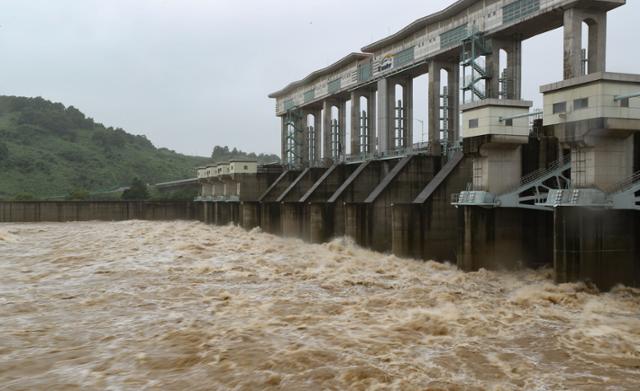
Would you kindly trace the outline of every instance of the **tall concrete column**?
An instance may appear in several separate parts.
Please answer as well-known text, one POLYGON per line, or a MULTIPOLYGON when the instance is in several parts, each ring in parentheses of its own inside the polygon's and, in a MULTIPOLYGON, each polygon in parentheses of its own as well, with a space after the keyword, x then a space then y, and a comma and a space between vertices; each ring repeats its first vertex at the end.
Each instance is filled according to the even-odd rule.
POLYGON ((441 104, 440 100, 441 88, 441 72, 442 66, 440 62, 432 61, 429 65, 429 83, 428 106, 428 140, 431 144, 433 152, 437 155, 441 153, 439 141, 440 137, 440 108, 441 104))
POLYGON ((492 40, 492 53, 486 56, 485 63, 486 71, 488 75, 488 79, 485 82, 485 96, 489 99, 498 99, 500 94, 499 93, 500 81, 499 83, 500 75, 500 54, 499 56, 500 49, 499 42, 492 40))
POLYGON ((377 128, 378 152, 387 152, 393 149, 393 131, 395 99, 395 83, 388 79, 385 78, 378 81, 377 117, 377 128))
POLYGON ((588 17, 586 21, 589 26, 589 36, 588 40, 589 44, 588 57, 588 73, 605 72, 606 70, 606 46, 607 24, 607 14, 603 12, 598 14, 593 14, 588 17))
POLYGON ((321 151, 322 153, 322 145, 323 141, 322 136, 322 110, 317 110, 313 112, 314 118, 314 139, 315 141, 314 156, 312 156, 313 165, 320 165, 322 158, 321 151))
POLYGON ((307 117, 310 112, 305 109, 302 113, 302 117, 297 119, 296 127, 298 131, 296 135, 296 143, 298 150, 299 148, 298 155, 299 165, 303 167, 308 167, 310 162, 309 137, 309 129, 307 123, 307 117))
POLYGON ((331 111, 333 106, 332 102, 326 99, 323 103, 322 126, 323 152, 322 156, 324 165, 330 165, 332 161, 332 157, 331 152, 332 148, 331 141, 332 115, 331 111))
POLYGON ((403 90, 403 94, 404 124, 404 134, 403 145, 406 149, 412 147, 413 143, 413 79, 409 78, 402 83, 403 90))
POLYGON ((507 86, 507 99, 519 100, 522 99, 522 40, 513 40, 507 52, 507 75, 509 79, 507 86))
POLYGON ((606 12, 600 11, 593 11, 576 8, 571 8, 564 11, 564 80, 581 76, 583 74, 582 67, 582 22, 586 22, 589 28, 588 68, 586 73, 602 72, 606 70, 606 33, 607 21, 606 12))
POLYGON ((351 155, 358 155, 361 153, 360 146, 361 129, 360 126, 361 109, 360 100, 362 93, 355 91, 351 93, 351 130, 350 139, 351 151, 351 155))
POLYGON ((368 137, 369 135, 368 152, 372 153, 376 152, 377 140, 376 134, 377 126, 377 120, 376 109, 377 105, 376 96, 376 91, 371 91, 367 98, 367 105, 368 127, 368 137))
POLYGON ((460 140, 460 107, 459 109, 460 101, 460 89, 459 85, 460 77, 460 68, 459 61, 451 64, 447 67, 448 75, 448 103, 449 107, 448 118, 448 130, 449 128, 448 140, 450 145, 460 140))
POLYGON ((346 116, 347 118, 346 100, 341 100, 338 104, 338 118, 339 134, 339 138, 338 155, 342 157, 346 155, 346 142, 347 144, 346 135, 346 116))

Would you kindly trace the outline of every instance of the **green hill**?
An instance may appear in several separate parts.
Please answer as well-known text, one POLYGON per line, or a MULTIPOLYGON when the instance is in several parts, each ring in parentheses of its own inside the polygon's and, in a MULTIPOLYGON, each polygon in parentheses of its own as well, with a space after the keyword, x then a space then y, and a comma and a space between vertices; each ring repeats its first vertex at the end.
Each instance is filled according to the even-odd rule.
POLYGON ((194 167, 211 162, 210 158, 183 155, 164 148, 157 148, 144 136, 127 134, 124 130, 107 127, 95 122, 72 106, 68 107, 39 98, 0 96, 0 198, 11 198, 18 194, 28 193, 40 198, 66 195, 77 189, 86 189, 92 192, 106 191, 130 184, 133 178, 138 177, 149 184, 194 177, 194 167))

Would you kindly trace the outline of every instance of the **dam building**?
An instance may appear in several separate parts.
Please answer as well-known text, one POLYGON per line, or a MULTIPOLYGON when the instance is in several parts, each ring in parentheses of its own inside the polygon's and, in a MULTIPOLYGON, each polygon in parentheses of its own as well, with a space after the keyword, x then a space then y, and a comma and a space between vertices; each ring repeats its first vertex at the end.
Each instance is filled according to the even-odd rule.
POLYGON ((441 11, 419 19, 394 34, 373 43, 268 95, 275 100, 275 111, 280 120, 282 166, 259 166, 253 162, 234 161, 197 169, 207 221, 218 224, 235 222, 249 229, 259 226, 265 231, 318 243, 346 234, 362 246, 400 256, 453 262, 465 270, 529 267, 552 264, 557 282, 589 280, 606 290, 619 283, 640 287, 640 75, 606 72, 607 12, 625 5, 625 0, 460 0, 441 11), (522 41, 560 27, 564 33, 563 79, 540 87, 544 106, 537 110, 522 92, 522 41), (427 140, 414 144, 413 79, 425 75, 428 79, 427 140))

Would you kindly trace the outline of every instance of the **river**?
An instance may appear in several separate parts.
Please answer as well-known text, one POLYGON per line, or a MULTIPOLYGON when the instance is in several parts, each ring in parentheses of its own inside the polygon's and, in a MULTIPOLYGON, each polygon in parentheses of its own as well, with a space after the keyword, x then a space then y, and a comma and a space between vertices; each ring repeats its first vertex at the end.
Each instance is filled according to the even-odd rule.
POLYGON ((640 290, 619 287, 605 294, 583 283, 555 285, 551 270, 463 273, 452 265, 401 259, 359 248, 344 238, 319 246, 234 227, 214 227, 194 222, 129 222, 0 224, 0 390, 454 390, 640 390, 640 290))

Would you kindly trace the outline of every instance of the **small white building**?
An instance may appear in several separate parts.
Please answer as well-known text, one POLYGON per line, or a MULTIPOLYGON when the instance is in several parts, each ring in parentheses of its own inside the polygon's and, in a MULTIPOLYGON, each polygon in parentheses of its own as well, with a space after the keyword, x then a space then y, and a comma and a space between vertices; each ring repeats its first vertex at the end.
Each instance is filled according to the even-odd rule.
POLYGON ((240 159, 235 160, 231 160, 229 163, 229 173, 233 175, 238 174, 257 174, 258 170, 258 164, 256 160, 240 159))
POLYGON ((207 176, 207 168, 205 167, 200 167, 196 168, 196 177, 199 179, 205 179, 207 176))
POLYGON ((461 106, 462 116, 462 127, 464 138, 471 137, 489 135, 516 136, 521 136, 528 137, 530 131, 528 114, 529 110, 532 105, 531 101, 512 100, 500 99, 487 99, 480 101, 471 103, 461 106))
POLYGON ((539 89, 544 95, 544 125, 552 127, 563 148, 571 150, 572 171, 572 185, 578 188, 590 188, 607 189, 628 178, 634 173, 634 163, 633 134, 640 130, 640 75, 602 72, 587 75, 543 86, 539 89))
POLYGON ((464 137, 484 139, 473 159, 473 185, 475 190, 486 191, 495 194, 501 194, 509 189, 519 182, 521 175, 521 145, 526 144, 530 133, 529 118, 529 110, 532 105, 531 101, 497 99, 488 99, 461 106, 462 116, 462 128, 464 137))
POLYGON ((213 178, 217 176, 217 166, 215 165, 210 165, 206 167, 206 177, 209 178, 213 178))
POLYGON ((222 162, 224 163, 219 163, 216 167, 216 176, 230 175, 229 174, 229 167, 231 165, 227 162, 222 162))
POLYGON ((544 122, 545 126, 569 123, 578 121, 607 119, 607 123, 600 124, 600 128, 611 129, 622 129, 631 128, 636 131, 640 117, 640 99, 615 99, 618 97, 622 97, 640 92, 640 75, 609 73, 595 73, 588 75, 543 86, 539 89, 544 95, 544 122))

